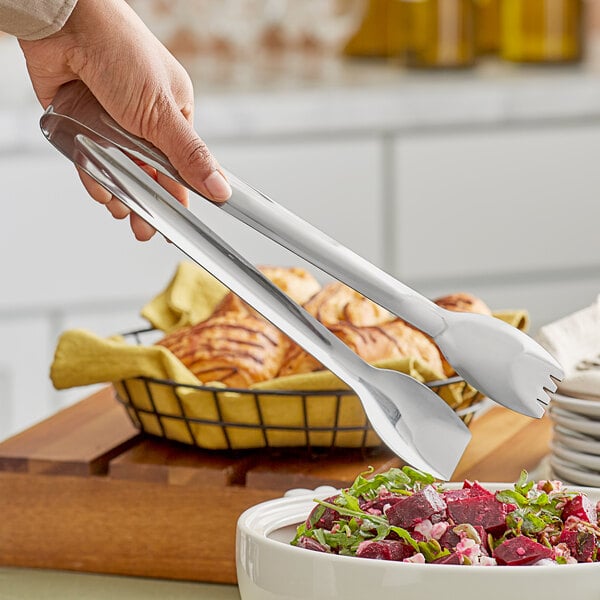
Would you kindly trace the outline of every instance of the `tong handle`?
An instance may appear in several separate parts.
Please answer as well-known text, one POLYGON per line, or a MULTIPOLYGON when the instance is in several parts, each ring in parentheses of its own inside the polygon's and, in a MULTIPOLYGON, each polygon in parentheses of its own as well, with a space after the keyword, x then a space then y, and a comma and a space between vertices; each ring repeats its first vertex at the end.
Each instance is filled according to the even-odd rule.
POLYGON ((440 310, 435 304, 298 216, 229 172, 224 171, 233 190, 233 195, 226 203, 219 205, 221 209, 281 245, 388 310, 433 337, 443 332, 446 326, 440 310))

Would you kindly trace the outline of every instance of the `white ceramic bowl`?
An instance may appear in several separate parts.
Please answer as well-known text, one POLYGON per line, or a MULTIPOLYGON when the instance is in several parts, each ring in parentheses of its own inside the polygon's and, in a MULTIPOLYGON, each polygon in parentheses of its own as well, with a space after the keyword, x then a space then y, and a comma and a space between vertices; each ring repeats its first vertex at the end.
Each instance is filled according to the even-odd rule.
MULTIPOLYGON (((304 521, 313 506, 314 493, 265 502, 249 509, 239 517, 237 529, 237 574, 242 600, 366 600, 372 598, 426 600, 443 597, 464 600, 496 600, 538 598, 545 600, 563 600, 573 596, 579 600, 600 600, 600 563, 567 565, 501 567, 497 566, 481 567, 446 565, 414 564, 332 555, 306 550, 289 545, 298 524, 304 521)), ((574 490, 581 490, 595 501, 600 500, 600 489, 569 487, 574 490)), ((482 484, 490 490, 512 487, 512 484, 482 484)))

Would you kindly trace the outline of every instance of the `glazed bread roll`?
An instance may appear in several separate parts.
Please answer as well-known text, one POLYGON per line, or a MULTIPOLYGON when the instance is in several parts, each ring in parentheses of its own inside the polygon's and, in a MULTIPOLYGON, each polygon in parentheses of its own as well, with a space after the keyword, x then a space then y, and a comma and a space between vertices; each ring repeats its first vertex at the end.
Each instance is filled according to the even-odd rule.
MULTIPOLYGON (((391 320, 393 316, 387 311, 344 284, 337 282, 333 282, 322 289, 304 304, 304 308, 319 321, 328 327, 335 333, 344 331, 344 324, 352 328, 361 327, 372 327, 391 320), (338 330, 334 329, 339 326, 338 330)), ((324 368, 320 363, 291 340, 279 375, 281 376, 316 371, 324 368)), ((366 352, 366 346, 362 343, 361 348, 366 352)))
POLYGON ((184 328, 165 337, 158 344, 167 348, 202 382, 221 382, 229 387, 245 388, 254 383, 274 378, 280 369, 287 346, 287 339, 278 329, 262 318, 247 314, 230 313, 211 317, 207 320, 188 328, 184 328))
POLYGON ((257 318, 261 318, 261 315, 235 294, 232 292, 228 292, 225 296, 219 304, 218 304, 210 318, 215 318, 213 317, 228 315, 232 318, 248 316, 253 316, 257 318))
POLYGON ((291 341, 287 348, 277 375, 277 377, 282 377, 291 375, 307 373, 324 369, 321 363, 297 344, 291 341))
POLYGON ((492 312, 488 306, 479 298, 468 293, 462 292, 449 295, 439 298, 434 301, 437 305, 448 310, 459 312, 469 312, 488 315, 492 315, 492 312))
MULTIPOLYGON (((258 269, 281 290, 297 303, 302 305, 313 296, 318 293, 321 287, 317 280, 309 273, 305 270, 300 268, 290 268, 262 266, 258 269)), ((257 317, 261 315, 233 293, 229 292, 223 299, 216 308, 212 316, 223 315, 229 313, 235 313, 241 315, 251 315, 257 317)))
POLYGON ((362 327, 375 326, 390 321, 394 318, 389 312, 342 283, 335 282, 326 286, 303 306, 306 310, 324 324, 330 326, 340 323, 348 323, 355 326, 362 327))
MULTIPOLYGON (((377 326, 363 327, 358 327, 348 323, 339 323, 328 327, 332 332, 365 361, 370 362, 391 358, 405 358, 410 357, 418 359, 424 364, 437 373, 443 373, 442 361, 438 350, 434 343, 423 333, 413 328, 400 319, 396 319, 377 326)), ((283 361, 279 376, 310 372, 323 369, 322 365, 302 349, 295 344, 290 344, 283 361)))
POLYGON ((278 287, 298 304, 302 305, 306 303, 309 299, 320 291, 321 286, 312 274, 301 268, 290 268, 267 266, 262 266, 258 269, 278 287))

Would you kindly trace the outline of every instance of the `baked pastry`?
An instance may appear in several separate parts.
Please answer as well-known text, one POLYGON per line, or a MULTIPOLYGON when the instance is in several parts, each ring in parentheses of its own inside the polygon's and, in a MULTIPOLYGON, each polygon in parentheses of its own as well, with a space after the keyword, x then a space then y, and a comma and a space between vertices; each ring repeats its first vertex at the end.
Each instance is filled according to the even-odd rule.
POLYGON ((433 302, 439 306, 448 310, 459 312, 469 312, 488 315, 492 315, 492 312, 482 299, 465 292, 461 292, 459 293, 451 294, 437 299, 433 302))
MULTIPOLYGON (((302 305, 313 296, 318 293, 321 287, 317 280, 309 273, 305 270, 300 268, 289 268, 279 267, 263 266, 258 269, 280 289, 297 303, 302 305)), ((241 315, 251 315, 259 317, 259 313, 253 309, 236 295, 230 291, 223 299, 215 309, 212 316, 223 315, 229 313, 235 313, 241 315)))
POLYGON ((327 326, 343 323, 348 323, 357 327, 373 326, 390 321, 394 318, 389 312, 342 283, 335 282, 326 286, 303 306, 307 311, 327 326))
POLYGON ((314 276, 304 269, 292 267, 288 268, 268 266, 262 266, 258 269, 278 287, 298 304, 303 305, 312 297, 320 291, 321 286, 314 276))
POLYGON ((324 368, 320 362, 307 352, 300 346, 294 342, 290 342, 287 348, 279 370, 277 374, 277 377, 306 373, 322 370, 324 368))
MULTIPOLYGON (((332 332, 365 361, 370 362, 391 358, 405 358, 410 357, 418 359, 424 364, 437 373, 443 373, 442 361, 437 347, 426 335, 412 327, 400 319, 395 319, 377 326, 358 327, 348 323, 338 323, 329 327, 332 332)), ((320 363, 296 344, 290 344, 283 361, 279 376, 309 372, 324 369, 320 363)))
POLYGON ((214 310, 210 318, 220 316, 229 315, 233 318, 247 316, 253 316, 259 318, 260 314, 251 307, 238 296, 232 292, 228 292, 214 310))
POLYGON ((158 344, 167 348, 202 382, 221 382, 229 387, 245 388, 254 383, 274 378, 279 371, 288 344, 286 336, 264 319, 250 314, 229 313, 215 316, 193 326, 181 329, 165 337, 158 344))
MULTIPOLYGON (((304 308, 319 321, 336 333, 334 328, 338 326, 347 325, 352 328, 361 327, 371 327, 392 320, 393 316, 387 311, 344 284, 337 282, 333 282, 322 289, 304 304, 304 308)), ((290 341, 279 376, 310 372, 323 369, 320 363, 296 344, 290 341)), ((343 331, 343 326, 339 331, 343 331)))

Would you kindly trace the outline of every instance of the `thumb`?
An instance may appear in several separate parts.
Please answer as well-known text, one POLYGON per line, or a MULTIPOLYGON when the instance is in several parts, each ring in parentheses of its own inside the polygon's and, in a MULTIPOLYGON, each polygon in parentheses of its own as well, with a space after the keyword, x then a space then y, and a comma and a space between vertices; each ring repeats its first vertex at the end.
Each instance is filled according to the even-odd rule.
POLYGON ((220 202, 226 201, 232 194, 231 187, 219 169, 219 165, 204 142, 198 135, 191 124, 175 106, 171 105, 161 115, 152 131, 147 134, 148 139, 165 154, 173 165, 190 186, 213 201, 220 202))

